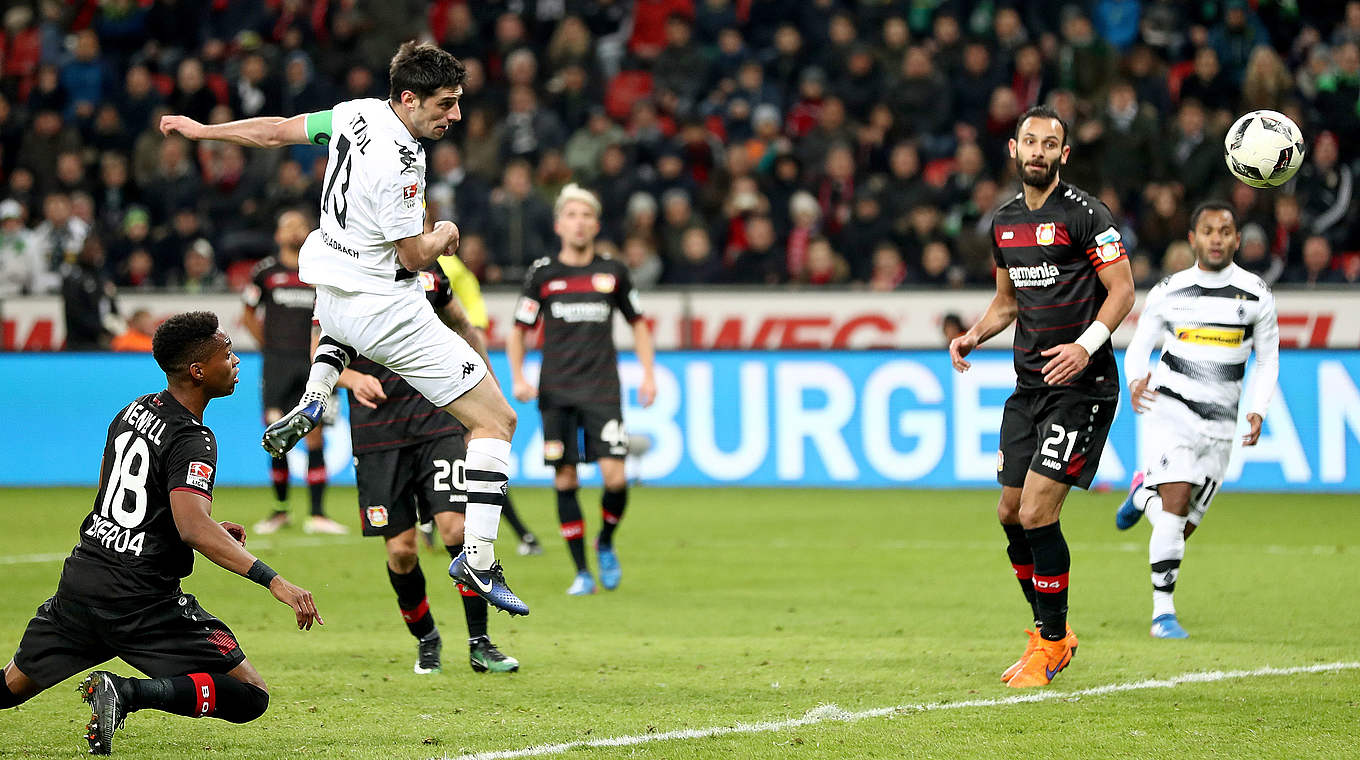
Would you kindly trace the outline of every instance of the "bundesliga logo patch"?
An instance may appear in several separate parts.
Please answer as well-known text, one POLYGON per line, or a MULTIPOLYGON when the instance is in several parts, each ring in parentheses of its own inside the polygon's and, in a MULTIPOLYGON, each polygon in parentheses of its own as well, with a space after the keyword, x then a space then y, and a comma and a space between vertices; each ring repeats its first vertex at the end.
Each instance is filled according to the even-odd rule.
POLYGON ((416 183, 403 187, 403 207, 408 210, 414 209, 416 205, 416 201, 418 193, 418 187, 416 183))
POLYGON ((188 468, 186 479, 186 484, 193 487, 206 491, 210 489, 213 471, 213 467, 203 462, 191 462, 188 468))
POLYGON ((380 505, 370 506, 366 508, 366 516, 370 525, 374 527, 385 527, 388 523, 388 512, 387 507, 380 505))

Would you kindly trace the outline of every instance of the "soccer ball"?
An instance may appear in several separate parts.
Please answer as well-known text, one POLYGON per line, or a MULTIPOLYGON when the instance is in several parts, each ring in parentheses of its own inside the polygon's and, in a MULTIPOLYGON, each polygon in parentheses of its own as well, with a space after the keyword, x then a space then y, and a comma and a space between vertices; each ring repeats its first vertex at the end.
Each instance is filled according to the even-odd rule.
POLYGON ((1245 184, 1259 188, 1279 186, 1291 179, 1303 161, 1305 150, 1302 134, 1296 124, 1288 117, 1278 112, 1269 110, 1257 110, 1241 116, 1232 126, 1225 138, 1225 161, 1232 174, 1245 184))

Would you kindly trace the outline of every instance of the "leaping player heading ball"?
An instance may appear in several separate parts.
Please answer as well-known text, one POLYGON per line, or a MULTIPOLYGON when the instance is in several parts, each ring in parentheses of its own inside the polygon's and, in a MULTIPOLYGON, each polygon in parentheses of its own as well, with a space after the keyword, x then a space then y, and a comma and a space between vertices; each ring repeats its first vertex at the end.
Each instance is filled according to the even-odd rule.
POLYGON ((285 118, 259 117, 209 126, 180 115, 163 116, 160 127, 164 134, 179 133, 192 140, 219 140, 252 147, 275 147, 310 143, 328 146, 328 162, 320 206, 320 228, 309 235, 300 252, 299 277, 317 288, 316 317, 323 331, 301 404, 265 432, 280 437, 272 452, 280 456, 315 425, 341 372, 357 352, 393 370, 430 401, 461 421, 470 431, 466 464, 468 500, 464 551, 450 566, 451 577, 511 614, 528 614, 528 607, 508 588, 493 551, 508 480, 510 449, 517 418, 480 355, 437 318, 415 276, 458 245, 459 231, 451 221, 440 221, 425 233, 425 155, 418 138, 439 140, 461 116, 460 103, 466 71, 457 59, 432 44, 404 43, 390 61, 390 98, 348 100, 326 111, 285 118))

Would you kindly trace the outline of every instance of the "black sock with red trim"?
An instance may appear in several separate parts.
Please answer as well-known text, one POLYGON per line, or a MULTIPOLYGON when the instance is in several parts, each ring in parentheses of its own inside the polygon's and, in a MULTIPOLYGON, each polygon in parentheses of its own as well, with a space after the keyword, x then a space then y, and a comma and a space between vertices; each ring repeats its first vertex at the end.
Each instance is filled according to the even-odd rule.
POLYGON ((387 567, 389 579, 396 594, 401 614, 411 634, 419 640, 435 630, 435 622, 429 610, 425 579, 418 563, 410 573, 400 574, 396 572, 389 566, 387 567))
POLYGON ((324 495, 327 483, 327 473, 324 458, 324 451, 319 448, 309 450, 307 479, 311 504, 311 515, 316 516, 324 516, 324 495))
POLYGON ((149 679, 127 678, 119 686, 128 713, 145 708, 191 717, 214 717, 234 723, 246 723, 263 715, 267 708, 269 699, 267 691, 224 674, 193 673, 182 676, 149 679))
POLYGON ((1035 589, 1033 584, 1034 566, 1033 552, 1022 524, 1001 524, 1008 539, 1007 553, 1023 594, 1030 606, 1036 626, 1040 625, 1035 589))
POLYGON ((598 545, 607 547, 612 546, 613 533, 621 520, 627 505, 628 491, 626 487, 617 491, 605 490, 601 497, 602 524, 598 539, 598 545))
POLYGON ((289 470, 286 458, 276 458, 270 457, 271 482, 274 490, 276 501, 280 502, 282 509, 276 511, 286 511, 289 489, 289 470))
POLYGON ((1068 605, 1068 584, 1070 565, 1070 553, 1058 521, 1049 525, 1025 530, 1031 548, 1034 561, 1033 585, 1036 593, 1036 607, 1041 626, 1040 633, 1045 640, 1058 641, 1065 637, 1068 605))
POLYGON ((587 569, 584 541, 584 522, 577 494, 577 489, 556 490, 557 504, 561 535, 566 542, 578 573, 587 569))

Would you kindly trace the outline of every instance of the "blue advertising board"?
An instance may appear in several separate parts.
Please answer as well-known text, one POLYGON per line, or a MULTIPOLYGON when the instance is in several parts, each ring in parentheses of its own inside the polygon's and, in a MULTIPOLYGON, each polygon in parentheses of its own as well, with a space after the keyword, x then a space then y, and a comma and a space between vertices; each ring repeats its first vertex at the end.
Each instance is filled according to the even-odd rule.
MULTIPOLYGON (((954 373, 944 351, 864 352, 673 352, 657 356, 657 403, 645 410, 635 403, 640 367, 628 356, 621 366, 628 432, 650 438, 651 450, 629 468, 646 483, 682 486, 992 487, 995 483, 997 435, 1002 406, 1014 383, 1009 352, 979 352, 969 373, 954 373)), ((137 395, 162 388, 165 380, 149 356, 116 354, 0 354, 0 485, 87 485, 95 483, 106 428, 114 413, 137 395)), ((1287 351, 1282 354, 1279 386, 1258 447, 1236 449, 1227 480, 1242 490, 1360 492, 1360 351, 1287 351)), ((220 485, 265 485, 269 474, 258 441, 262 430, 257 356, 245 355, 238 392, 210 404, 206 421, 218 435, 220 485)), ((1150 439, 1124 398, 1096 481, 1118 485, 1126 483, 1138 466, 1138 452, 1150 439)), ((552 475, 541 459, 542 433, 536 406, 516 403, 521 423, 514 442, 512 483, 547 485, 552 475)), ((328 430, 327 463, 336 483, 354 482, 345 418, 328 430)), ((503 355, 492 356, 499 377, 508 377, 503 355)), ((304 470, 304 454, 294 451, 294 470, 304 470)), ((594 468, 585 468, 582 477, 590 483, 594 468)))

